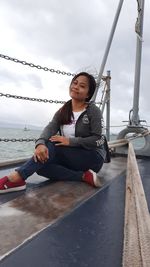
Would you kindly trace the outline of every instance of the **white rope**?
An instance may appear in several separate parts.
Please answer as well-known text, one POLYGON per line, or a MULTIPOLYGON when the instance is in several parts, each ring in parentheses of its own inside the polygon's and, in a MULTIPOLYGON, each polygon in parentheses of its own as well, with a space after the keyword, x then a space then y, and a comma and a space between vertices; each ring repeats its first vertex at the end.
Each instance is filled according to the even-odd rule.
POLYGON ((127 142, 134 140, 138 138, 144 137, 150 134, 150 131, 149 130, 145 130, 141 133, 140 133, 135 136, 128 137, 123 139, 119 139, 111 141, 108 142, 108 144, 109 148, 113 148, 126 145, 129 143, 127 142))
POLYGON ((126 145, 128 144, 128 140, 126 139, 117 139, 119 140, 109 141, 108 144, 109 148, 113 148, 126 145))

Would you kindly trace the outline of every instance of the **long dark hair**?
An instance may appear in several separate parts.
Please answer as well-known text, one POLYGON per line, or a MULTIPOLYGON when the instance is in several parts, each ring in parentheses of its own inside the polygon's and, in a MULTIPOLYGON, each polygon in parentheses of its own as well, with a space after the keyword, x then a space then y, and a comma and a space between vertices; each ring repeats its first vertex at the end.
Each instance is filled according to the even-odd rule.
MULTIPOLYGON (((70 100, 68 101, 63 105, 61 109, 58 110, 59 114, 60 123, 61 125, 66 124, 72 123, 71 122, 71 118, 73 117, 72 106, 72 101, 70 100)), ((93 95, 95 91, 96 87, 96 82, 93 76, 90 74, 86 72, 81 72, 77 74, 73 77, 73 78, 71 82, 71 85, 74 80, 75 80, 80 76, 86 76, 88 78, 89 84, 89 93, 88 91, 89 96, 86 100, 86 102, 89 102, 93 95)))

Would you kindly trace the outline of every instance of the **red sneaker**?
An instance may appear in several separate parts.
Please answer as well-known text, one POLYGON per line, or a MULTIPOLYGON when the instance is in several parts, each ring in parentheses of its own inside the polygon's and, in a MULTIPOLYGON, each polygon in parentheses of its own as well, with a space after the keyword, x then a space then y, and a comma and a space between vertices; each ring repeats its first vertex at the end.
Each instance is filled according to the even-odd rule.
POLYGON ((89 170, 84 173, 84 176, 83 181, 95 187, 101 187, 102 185, 99 179, 94 171, 89 169, 89 170))
POLYGON ((21 180, 17 182, 13 182, 9 181, 7 176, 6 176, 0 179, 0 193, 5 193, 9 192, 18 191, 26 189, 26 184, 24 180, 21 180))

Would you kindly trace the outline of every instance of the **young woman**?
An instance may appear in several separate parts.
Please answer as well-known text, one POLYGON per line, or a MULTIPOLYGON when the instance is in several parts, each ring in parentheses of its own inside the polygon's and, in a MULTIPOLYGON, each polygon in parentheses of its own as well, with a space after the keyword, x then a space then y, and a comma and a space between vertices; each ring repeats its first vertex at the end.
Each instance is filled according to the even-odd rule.
POLYGON ((85 72, 81 72, 73 77, 69 88, 69 92, 71 99, 62 106, 55 114, 52 120, 44 129, 38 140, 36 142, 34 156, 28 161, 9 175, 0 179, 0 193, 22 190, 26 188, 26 179, 35 172, 40 175, 55 181, 82 181, 99 188, 101 185, 99 180, 96 174, 101 168, 105 159, 106 153, 101 141, 101 135, 102 131, 101 122, 101 113, 98 107, 94 104, 89 102, 93 95, 96 87, 96 83, 93 76, 85 72))

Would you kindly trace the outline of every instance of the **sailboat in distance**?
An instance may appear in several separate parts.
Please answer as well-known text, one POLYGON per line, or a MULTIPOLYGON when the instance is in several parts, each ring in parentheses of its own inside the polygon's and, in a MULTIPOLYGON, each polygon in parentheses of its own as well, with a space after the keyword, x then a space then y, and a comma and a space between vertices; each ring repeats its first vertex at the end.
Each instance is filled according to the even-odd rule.
POLYGON ((29 130, 31 129, 27 128, 26 124, 23 130, 26 131, 31 131, 29 130))

